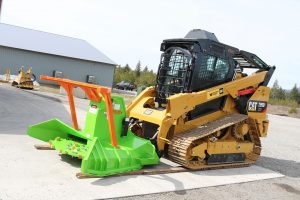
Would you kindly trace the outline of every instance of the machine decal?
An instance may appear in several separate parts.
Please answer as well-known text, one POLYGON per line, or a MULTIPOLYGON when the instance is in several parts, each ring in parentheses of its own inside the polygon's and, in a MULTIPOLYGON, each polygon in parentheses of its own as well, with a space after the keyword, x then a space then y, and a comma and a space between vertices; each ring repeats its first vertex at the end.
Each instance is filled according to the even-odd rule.
POLYGON ((95 105, 91 105, 90 109, 89 110, 90 113, 95 114, 96 114, 97 110, 97 106, 95 105))
POLYGON ((224 88, 220 88, 219 91, 220 94, 223 94, 224 92, 224 88))
POLYGON ((148 109, 144 111, 144 114, 149 115, 151 115, 152 114, 153 110, 148 109))
POLYGON ((224 93, 224 88, 219 88, 221 89, 218 89, 211 91, 207 93, 207 97, 208 99, 217 97, 224 93))
POLYGON ((116 110, 120 110, 121 109, 121 105, 119 104, 113 104, 113 109, 116 110))
POLYGON ((267 102, 263 101, 260 101, 250 100, 249 99, 247 108, 248 112, 264 112, 267 107, 267 102))

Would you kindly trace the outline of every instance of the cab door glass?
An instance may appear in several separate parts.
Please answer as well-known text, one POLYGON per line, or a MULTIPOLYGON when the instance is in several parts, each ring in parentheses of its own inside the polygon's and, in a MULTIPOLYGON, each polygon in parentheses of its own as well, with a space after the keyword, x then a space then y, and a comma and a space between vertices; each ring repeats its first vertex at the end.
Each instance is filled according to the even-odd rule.
POLYGON ((208 56, 207 61, 207 70, 212 72, 213 71, 214 71, 216 57, 212 56, 208 56))
POLYGON ((208 55, 206 56, 205 56, 203 60, 199 70, 198 73, 198 77, 200 80, 207 81, 211 81, 212 77, 214 73, 214 72, 216 57, 208 55))
POLYGON ((202 81, 202 85, 205 86, 211 86, 215 84, 216 83, 225 82, 227 74, 228 74, 229 70, 229 65, 226 60, 210 55, 206 55, 203 60, 198 72, 198 79, 202 81))
POLYGON ((214 72, 213 79, 217 81, 224 81, 229 70, 229 66, 227 62, 225 60, 218 58, 216 63, 214 72))
POLYGON ((167 75, 184 78, 183 77, 184 73, 189 65, 191 64, 191 55, 188 53, 183 51, 183 49, 178 49, 180 48, 172 50, 171 57, 170 56, 168 67, 167 75))

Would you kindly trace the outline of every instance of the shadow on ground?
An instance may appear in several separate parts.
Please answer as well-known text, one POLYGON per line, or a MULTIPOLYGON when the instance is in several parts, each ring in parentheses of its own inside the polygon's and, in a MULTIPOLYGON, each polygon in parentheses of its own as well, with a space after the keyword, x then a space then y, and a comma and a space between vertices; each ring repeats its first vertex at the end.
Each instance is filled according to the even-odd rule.
POLYGON ((65 162, 69 164, 74 167, 79 168, 78 172, 80 171, 81 165, 81 160, 77 158, 74 158, 68 155, 62 154, 64 155, 59 156, 61 157, 61 161, 65 162))
POLYGON ((295 178, 299 178, 300 176, 300 163, 295 161, 291 160, 278 159, 269 157, 261 156, 259 160, 256 163, 256 165, 272 170, 280 173, 286 176, 287 176, 295 178))
MULTIPOLYGON (((300 163, 294 161, 277 159, 266 157, 261 157, 261 158, 256 165, 275 171, 287 176, 294 177, 300 177, 300 163)), ((119 176, 107 177, 98 179, 91 184, 101 186, 105 187, 109 185, 113 185, 117 183, 126 181, 131 178, 136 178, 139 176, 135 175, 133 176, 119 176)), ((157 176, 150 175, 146 175, 147 177, 171 182, 174 186, 176 191, 175 192, 176 194, 183 195, 187 193, 183 189, 183 184, 182 182, 171 177, 166 174, 161 175, 155 175, 157 176)), ((227 177, 241 174, 241 170, 225 169, 219 169, 215 170, 212 170, 207 173, 205 171, 201 171, 204 173, 196 173, 200 181, 202 175, 217 176, 222 176, 227 177), (222 172, 219 171, 222 170, 222 172)), ((246 169, 242 171, 245 175, 250 174, 256 174, 263 173, 263 174, 267 173, 266 171, 250 170, 246 169)), ((147 167, 148 169, 157 167, 158 168, 165 167, 169 166, 163 163, 162 164, 154 167, 147 167)), ((291 190, 291 188, 284 188, 288 190, 291 190)), ((280 185, 277 186, 282 187, 286 187, 280 185)), ((189 173, 193 173, 192 171, 189 173)))
MULTIPOLYGON (((150 178, 157 179, 170 182, 174 185, 174 189, 176 194, 182 195, 186 194, 186 191, 184 189, 183 183, 171 177, 166 174, 159 174, 159 175, 152 176, 154 175, 136 175, 116 176, 106 177, 98 179, 91 184, 95 185, 105 187, 105 186, 114 185, 114 184, 127 181, 129 179, 135 179, 139 176, 145 176, 150 178)), ((144 186, 140 186, 143 187, 147 187, 145 184, 144 186)))

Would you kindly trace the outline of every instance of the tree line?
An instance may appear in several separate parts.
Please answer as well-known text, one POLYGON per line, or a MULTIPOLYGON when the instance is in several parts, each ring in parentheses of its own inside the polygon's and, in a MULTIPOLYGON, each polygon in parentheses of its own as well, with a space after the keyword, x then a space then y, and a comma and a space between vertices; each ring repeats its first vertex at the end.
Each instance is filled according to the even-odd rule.
MULTIPOLYGON (((117 66, 115 70, 114 77, 114 86, 118 83, 122 81, 126 81, 134 84, 138 87, 143 86, 147 87, 150 86, 154 86, 156 83, 156 73, 151 69, 150 71, 147 66, 143 67, 142 66, 140 61, 139 60, 135 67, 135 69, 133 69, 127 64, 124 66, 117 66)), ((291 90, 284 90, 279 84, 278 80, 275 80, 275 81, 271 89, 270 99, 270 103, 273 104, 279 105, 290 106, 291 107, 291 111, 296 110, 300 103, 300 93, 296 83, 291 90)))
POLYGON ((270 99, 270 103, 273 104, 288 106, 292 107, 291 108, 290 113, 295 113, 297 112, 296 108, 299 106, 300 102, 300 94, 299 89, 297 86, 297 84, 295 84, 291 90, 284 90, 279 84, 278 80, 275 80, 275 81, 271 89, 270 99))
POLYGON ((135 69, 131 69, 131 67, 127 64, 124 66, 117 66, 115 70, 114 77, 114 86, 118 83, 122 81, 126 81, 135 84, 137 87, 142 86, 148 87, 149 86, 154 86, 156 82, 156 73, 154 73, 152 69, 149 70, 148 66, 142 67, 140 60, 136 65, 135 69))
POLYGON ((300 94, 299 90, 297 86, 297 84, 296 83, 290 91, 288 91, 284 90, 279 84, 278 80, 275 80, 275 81, 272 88, 271 89, 271 93, 270 97, 274 99, 280 99, 282 100, 289 99, 294 101, 298 103, 296 104, 300 104, 300 94))

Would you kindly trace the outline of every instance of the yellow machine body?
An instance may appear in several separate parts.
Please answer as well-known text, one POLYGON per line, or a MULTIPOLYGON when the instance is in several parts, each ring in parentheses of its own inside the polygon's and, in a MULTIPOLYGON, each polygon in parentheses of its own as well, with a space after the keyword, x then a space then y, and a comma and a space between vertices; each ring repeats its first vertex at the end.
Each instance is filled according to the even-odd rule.
POLYGON ((131 122, 130 126, 132 132, 141 137, 149 139, 155 145, 158 154, 186 167, 192 169, 204 169, 226 167, 246 166, 255 162, 259 157, 261 149, 260 137, 266 137, 269 123, 266 112, 270 94, 270 89, 267 85, 275 69, 265 63, 255 55, 218 42, 213 35, 203 31, 200 36, 207 35, 206 39, 193 39, 198 33, 188 34, 185 39, 178 39, 164 40, 160 48, 163 52, 158 72, 156 86, 147 88, 136 97, 127 107, 127 114, 131 122), (245 68, 256 69, 251 73, 242 73, 245 68))
MULTIPOLYGON (((258 84, 264 80, 267 72, 259 72, 245 78, 241 78, 231 82, 220 85, 203 91, 191 93, 185 93, 177 94, 169 98, 169 100, 165 110, 161 111, 154 108, 150 108, 144 105, 154 104, 155 92, 155 87, 148 87, 141 93, 128 105, 127 110, 128 116, 140 119, 156 124, 160 127, 158 135, 158 146, 159 150, 163 150, 166 142, 171 138, 167 137, 168 130, 173 126, 175 127, 174 134, 178 134, 187 130, 189 130, 212 121, 229 114, 236 113, 237 111, 235 107, 234 99, 238 97, 238 91, 249 87, 253 87, 257 90, 252 99, 255 100, 262 100, 268 102, 270 93, 270 88, 261 86, 258 89, 258 84), (222 96, 227 96, 226 104, 223 109, 214 113, 198 118, 198 119, 185 122, 185 114, 194 109, 196 105, 202 104, 222 96), (217 91, 221 88, 224 88, 224 93, 220 95, 217 91), (144 113, 152 113, 149 115, 144 113)), ((261 113, 249 113, 249 117, 255 120, 261 136, 266 136, 266 132, 268 123, 266 112, 261 113)))
POLYGON ((10 68, 7 68, 6 70, 5 79, 0 79, 0 82, 8 83, 10 80, 10 68))
POLYGON ((12 82, 12 86, 13 86, 24 89, 33 89, 33 80, 30 78, 35 75, 32 74, 32 68, 29 68, 25 73, 23 67, 21 67, 19 71, 19 73, 16 79, 12 82))
POLYGON ((8 82, 10 81, 10 77, 11 71, 10 73, 10 68, 7 68, 6 71, 6 77, 5 81, 8 82))
MULTIPOLYGON (((211 88, 202 91, 190 93, 184 93, 176 94, 168 98, 168 102, 164 110, 160 110, 155 107, 155 94, 156 92, 154 87, 148 87, 133 100, 127 107, 127 113, 129 117, 138 119, 145 122, 149 122, 158 126, 157 143, 157 151, 168 151, 168 148, 172 143, 173 138, 177 135, 183 134, 190 131, 226 116, 238 113, 236 106, 235 100, 238 96, 238 92, 251 87, 255 91, 250 100, 257 101, 268 102, 270 94, 270 88, 258 85, 265 79, 267 72, 258 72, 246 77, 240 77, 233 81, 211 88), (205 103, 222 96, 226 96, 226 102, 222 109, 212 113, 205 115, 194 120, 187 121, 187 113, 195 108, 197 105, 205 103), (220 94, 220 89, 224 91, 220 94)), ((215 135, 205 141, 193 146, 184 156, 187 160, 192 157, 197 157, 201 160, 205 159, 206 153, 211 154, 226 154, 241 153, 249 154, 253 151, 255 144, 252 142, 240 140, 232 134, 233 127, 230 127, 224 137, 215 141, 211 140, 215 135)), ((252 121, 253 128, 259 137, 265 137, 267 134, 269 120, 267 118, 266 112, 250 112, 249 110, 247 121, 252 121)), ((244 136, 249 130, 249 122, 240 125, 230 124, 236 126, 236 134, 244 136)), ((218 134, 217 130, 214 134, 218 134)), ((249 161, 245 163, 253 163, 249 161)), ((203 168, 202 164, 199 168, 203 168)))

